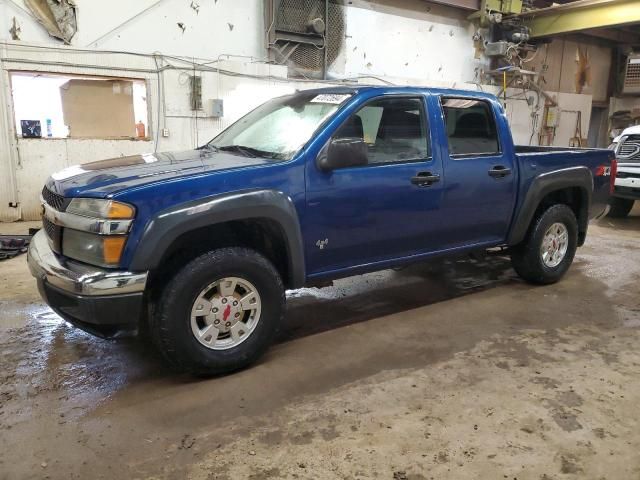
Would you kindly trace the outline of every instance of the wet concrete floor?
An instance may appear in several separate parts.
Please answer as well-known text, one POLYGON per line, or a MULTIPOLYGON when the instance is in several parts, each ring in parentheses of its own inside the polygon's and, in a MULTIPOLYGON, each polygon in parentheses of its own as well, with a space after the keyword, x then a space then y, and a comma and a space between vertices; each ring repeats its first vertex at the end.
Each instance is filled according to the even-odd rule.
MULTIPOLYGON (((207 479, 266 478, 511 479, 640 479, 639 396, 640 392, 640 208, 631 218, 613 221, 605 219, 595 223, 568 276, 556 286, 535 287, 519 281, 506 259, 446 261, 340 280, 331 288, 290 291, 286 318, 277 343, 256 366, 233 375, 204 380, 171 373, 145 341, 105 341, 89 336, 62 321, 41 302, 22 257, 0 263, 0 479, 47 478, 184 478, 207 479)), ((0 233, 15 232, 26 225, 0 225, 0 233)))

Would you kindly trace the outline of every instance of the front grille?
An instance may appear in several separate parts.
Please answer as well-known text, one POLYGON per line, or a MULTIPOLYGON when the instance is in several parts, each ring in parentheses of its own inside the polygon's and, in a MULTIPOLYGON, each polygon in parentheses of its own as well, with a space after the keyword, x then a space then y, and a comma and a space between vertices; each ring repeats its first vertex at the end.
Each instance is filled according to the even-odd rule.
POLYGON ((620 171, 617 174, 617 178, 622 178, 620 179, 629 178, 636 178, 640 179, 640 173, 637 173, 620 171))
POLYGON ((617 157, 622 160, 630 160, 634 161, 636 160, 640 161, 640 136, 630 136, 622 143, 618 149, 617 153, 617 157))
POLYGON ((42 220, 43 224, 43 228, 47 236, 51 239, 53 239, 55 235, 55 231, 56 227, 57 226, 44 217, 42 220))
POLYGON ((42 221, 43 229, 49 240, 50 245, 53 251, 57 253, 61 253, 61 246, 62 228, 49 221, 48 219, 43 217, 42 221))
POLYGON ((51 191, 45 186, 42 191, 42 195, 45 202, 56 210, 60 211, 64 211, 66 208, 66 202, 64 197, 51 191))

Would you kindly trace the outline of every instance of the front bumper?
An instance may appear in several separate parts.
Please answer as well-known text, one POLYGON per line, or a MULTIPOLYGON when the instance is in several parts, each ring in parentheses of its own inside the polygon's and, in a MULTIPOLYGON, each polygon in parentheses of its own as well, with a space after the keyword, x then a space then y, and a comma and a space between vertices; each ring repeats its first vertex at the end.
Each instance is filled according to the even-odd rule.
POLYGON ((96 335, 111 338, 133 333, 137 330, 143 310, 144 300, 144 293, 147 277, 147 272, 139 273, 101 269, 65 259, 57 255, 52 251, 45 233, 42 229, 32 238, 27 257, 29 268, 32 274, 37 280, 40 294, 53 310, 66 320, 84 330, 96 335))
POLYGON ((613 196, 616 197, 635 200, 640 200, 640 182, 638 182, 638 187, 632 187, 620 186, 616 185, 614 189, 613 196))

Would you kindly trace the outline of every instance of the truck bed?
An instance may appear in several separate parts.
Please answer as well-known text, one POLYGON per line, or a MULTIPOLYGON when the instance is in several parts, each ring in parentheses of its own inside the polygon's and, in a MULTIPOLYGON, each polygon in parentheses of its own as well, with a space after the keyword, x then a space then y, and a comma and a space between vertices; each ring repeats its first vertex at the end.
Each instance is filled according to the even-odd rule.
POLYGON ((564 152, 571 153, 575 152, 594 151, 599 151, 603 149, 588 148, 568 147, 540 146, 515 145, 514 148, 516 154, 528 154, 539 153, 560 152, 564 152))
POLYGON ((565 168, 586 167, 591 171, 594 181, 591 201, 590 218, 597 217, 603 214, 606 208, 610 191, 610 172, 609 168, 614 158, 614 153, 610 150, 604 149, 534 146, 519 146, 514 146, 520 174, 520 191, 528 191, 530 184, 534 177, 549 171, 561 170, 565 168))

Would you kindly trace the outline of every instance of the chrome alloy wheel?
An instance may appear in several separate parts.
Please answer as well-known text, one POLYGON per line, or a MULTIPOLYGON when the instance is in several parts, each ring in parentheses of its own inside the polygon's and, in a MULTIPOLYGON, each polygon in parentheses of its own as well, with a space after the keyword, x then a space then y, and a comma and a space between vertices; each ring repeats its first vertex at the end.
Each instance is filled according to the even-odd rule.
POLYGON ((192 333, 199 342, 206 347, 215 350, 225 350, 235 347, 247 339, 256 327, 260 319, 261 311, 261 301, 259 293, 253 284, 244 279, 236 277, 227 277, 216 281, 201 291, 193 304, 191 312, 191 323, 192 333))
POLYGON ((567 228, 563 223, 553 223, 547 230, 544 236, 540 250, 541 257, 543 262, 546 267, 553 268, 557 267, 564 259, 568 249, 569 240, 569 236, 567 228))

